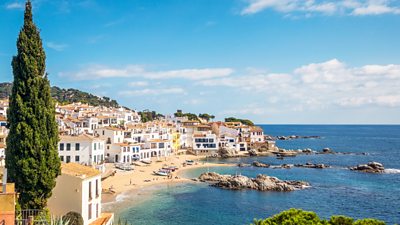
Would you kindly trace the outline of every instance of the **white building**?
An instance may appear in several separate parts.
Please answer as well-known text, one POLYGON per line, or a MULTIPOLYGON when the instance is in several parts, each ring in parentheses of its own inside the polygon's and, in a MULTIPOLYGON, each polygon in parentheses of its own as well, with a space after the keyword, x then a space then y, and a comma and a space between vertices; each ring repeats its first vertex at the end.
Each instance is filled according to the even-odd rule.
POLYGON ((106 152, 106 157, 108 162, 121 163, 132 163, 136 157, 136 159, 141 159, 140 157, 141 147, 139 144, 131 143, 115 143, 110 145, 110 147, 106 152))
POLYGON ((141 150, 141 152, 147 156, 149 153, 151 157, 157 157, 157 158, 169 156, 172 154, 171 141, 168 140, 154 139, 146 142, 141 150))
POLYGON ((249 128, 250 136, 250 142, 253 143, 263 143, 265 142, 264 138, 264 134, 262 128, 257 126, 253 126, 249 128))
POLYGON ((102 191, 101 180, 101 176, 99 171, 89 167, 74 163, 63 163, 61 175, 57 177, 56 185, 49 200, 47 205, 52 215, 62 216, 71 211, 80 213, 84 221, 84 225, 96 224, 105 225, 112 225, 114 217, 112 213, 102 213, 101 193, 102 191))
POLYGON ((58 147, 59 156, 61 161, 66 163, 73 162, 85 165, 89 165, 94 166, 101 171, 104 172, 105 168, 104 160, 105 160, 104 140, 85 134, 73 136, 60 135, 60 141, 58 147))
POLYGON ((217 136, 214 134, 210 132, 204 132, 202 133, 195 133, 193 136, 193 151, 195 155, 211 155, 213 156, 217 154, 218 148, 218 143, 217 136))

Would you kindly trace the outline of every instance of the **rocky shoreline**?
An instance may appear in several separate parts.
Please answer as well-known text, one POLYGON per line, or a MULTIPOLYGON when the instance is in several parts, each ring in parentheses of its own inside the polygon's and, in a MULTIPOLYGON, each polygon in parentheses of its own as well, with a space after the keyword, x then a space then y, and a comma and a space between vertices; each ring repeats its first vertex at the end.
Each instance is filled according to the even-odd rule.
POLYGON ((240 175, 221 175, 217 173, 213 172, 209 172, 199 175, 198 181, 210 183, 211 186, 232 190, 236 190, 251 189, 261 191, 268 191, 287 192, 291 191, 300 190, 310 187, 309 183, 302 181, 293 181, 281 180, 275 177, 260 174, 255 178, 250 178, 246 176, 240 175))
POLYGON ((367 173, 384 173, 385 169, 383 165, 383 164, 376 162, 370 162, 366 164, 360 164, 356 166, 348 168, 351 170, 358 171, 359 171, 367 173))

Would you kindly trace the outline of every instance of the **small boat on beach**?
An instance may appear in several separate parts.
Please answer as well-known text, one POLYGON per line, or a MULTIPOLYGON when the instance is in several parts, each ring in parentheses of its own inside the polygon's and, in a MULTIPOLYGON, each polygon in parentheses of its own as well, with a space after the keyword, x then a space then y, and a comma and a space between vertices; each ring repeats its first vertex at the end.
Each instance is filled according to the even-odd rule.
POLYGON ((155 175, 164 176, 169 176, 170 175, 170 171, 162 169, 161 169, 157 171, 153 171, 153 172, 155 175))
POLYGON ((186 165, 193 165, 194 163, 194 161, 192 160, 187 160, 185 161, 186 165))
POLYGON ((130 171, 134 169, 133 166, 132 166, 128 163, 118 163, 120 164, 115 164, 115 168, 126 171, 130 171))
POLYGON ((150 160, 142 159, 144 160, 139 161, 145 164, 150 164, 153 162, 150 160))
POLYGON ((172 171, 170 172, 174 172, 179 169, 175 166, 165 166, 161 169, 172 171))

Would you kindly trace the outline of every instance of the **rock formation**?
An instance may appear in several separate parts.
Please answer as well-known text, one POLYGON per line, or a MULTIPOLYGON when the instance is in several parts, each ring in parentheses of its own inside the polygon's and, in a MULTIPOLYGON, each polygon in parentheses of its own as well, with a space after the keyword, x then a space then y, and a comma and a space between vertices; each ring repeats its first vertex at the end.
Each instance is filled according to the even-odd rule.
POLYGON ((263 163, 256 161, 255 160, 252 164, 253 166, 258 167, 268 168, 271 166, 268 164, 263 163))
POLYGON ((361 164, 354 167, 350 167, 350 170, 355 170, 364 172, 369 173, 383 173, 384 171, 384 167, 381 163, 375 162, 370 162, 367 164, 361 164))
POLYGON ((211 183, 211 186, 232 190, 252 189, 262 191, 275 191, 284 192, 304 189, 305 188, 310 187, 309 183, 301 181, 288 181, 280 180, 277 178, 259 174, 256 178, 250 178, 245 176, 239 175, 234 176, 230 175, 222 175, 212 172, 207 173, 200 174, 199 181, 211 183))

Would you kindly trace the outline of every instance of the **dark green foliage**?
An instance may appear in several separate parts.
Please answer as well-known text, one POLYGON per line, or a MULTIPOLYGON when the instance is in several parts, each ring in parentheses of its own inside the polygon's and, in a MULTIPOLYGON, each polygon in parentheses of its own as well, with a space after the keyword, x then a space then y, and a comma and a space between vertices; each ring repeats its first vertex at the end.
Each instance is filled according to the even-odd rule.
POLYGON ((240 122, 245 125, 254 126, 254 123, 251 121, 247 119, 240 119, 232 117, 228 117, 230 118, 225 118, 225 122, 240 122))
POLYGON ((274 216, 264 220, 255 220, 254 223, 256 225, 278 225, 282 224, 289 225, 297 225, 301 224, 308 225, 316 225, 323 224, 317 215, 313 212, 309 212, 297 209, 292 209, 285 211, 278 214, 274 216))
POLYGON ((305 211, 298 209, 289 209, 266 219, 254 220, 254 225, 386 225, 383 221, 372 219, 368 219, 358 220, 353 223, 354 219, 348 217, 342 216, 332 216, 330 220, 321 220, 316 213, 312 212, 305 211))
POLYGON ((188 117, 188 121, 189 120, 199 121, 199 120, 196 114, 190 113, 183 113, 182 110, 177 110, 176 114, 175 112, 174 115, 176 117, 188 117))
POLYGON ((63 221, 67 221, 70 223, 68 224, 75 225, 83 225, 84 223, 82 216, 79 213, 71 211, 72 212, 69 212, 63 216, 63 221))
POLYGON ((0 99, 7 98, 11 95, 12 85, 12 83, 0 83, 0 99))
POLYGON ((9 172, 9 178, 11 182, 15 182, 17 191, 20 193, 19 200, 22 209, 42 209, 46 207, 47 199, 51 196, 52 190, 55 186, 56 182, 56 178, 60 173, 60 162, 57 151, 58 135, 58 130, 55 118, 55 111, 53 102, 50 93, 50 85, 45 72, 45 53, 42 47, 42 42, 40 38, 39 32, 32 20, 31 4, 28 0, 26 7, 23 27, 21 30, 17 43, 18 52, 17 56, 13 57, 12 64, 14 79, 8 114, 8 125, 10 130, 7 139, 6 166, 9 172))
POLYGON ((202 114, 198 114, 200 115, 198 117, 208 121, 210 121, 210 120, 215 118, 215 116, 214 115, 210 115, 206 113, 202 114))
POLYGON ((143 110, 145 111, 138 112, 141 117, 141 122, 145 122, 143 123, 150 121, 156 120, 156 119, 164 117, 164 115, 160 114, 155 111, 143 110))
POLYGON ((79 102, 84 103, 95 106, 115 107, 119 107, 119 106, 118 102, 107 97, 100 97, 84 92, 74 89, 63 89, 54 86, 51 90, 51 94, 53 98, 62 104, 67 104, 75 102, 79 102))
POLYGON ((352 225, 354 221, 354 219, 349 217, 341 216, 332 216, 329 222, 331 222, 328 224, 335 225, 352 225))
POLYGON ((357 220, 357 221, 352 224, 354 225, 384 225, 386 224, 382 221, 379 221, 375 219, 364 219, 360 220, 357 220))
MULTIPOLYGON (((80 102, 95 106, 116 107, 120 107, 117 101, 113 100, 108 97, 99 97, 86 92, 81 91, 76 89, 63 89, 56 86, 52 86, 51 89, 51 97, 61 104, 68 104, 76 102, 80 102)), ((0 83, 0 99, 8 97, 11 95, 12 85, 11 83, 0 83)), ((129 108, 124 107, 127 109, 129 108)))

